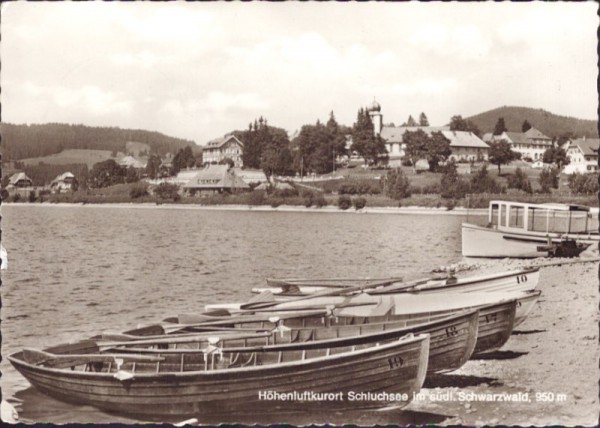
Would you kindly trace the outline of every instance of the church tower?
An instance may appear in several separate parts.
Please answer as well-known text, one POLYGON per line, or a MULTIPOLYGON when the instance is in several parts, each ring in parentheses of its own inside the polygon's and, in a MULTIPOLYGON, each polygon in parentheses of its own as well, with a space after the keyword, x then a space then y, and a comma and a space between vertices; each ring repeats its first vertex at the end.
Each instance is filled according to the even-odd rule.
POLYGON ((374 127, 374 135, 380 135, 382 128, 382 120, 381 107, 379 103, 374 99, 372 104, 367 108, 367 112, 368 112, 374 127))

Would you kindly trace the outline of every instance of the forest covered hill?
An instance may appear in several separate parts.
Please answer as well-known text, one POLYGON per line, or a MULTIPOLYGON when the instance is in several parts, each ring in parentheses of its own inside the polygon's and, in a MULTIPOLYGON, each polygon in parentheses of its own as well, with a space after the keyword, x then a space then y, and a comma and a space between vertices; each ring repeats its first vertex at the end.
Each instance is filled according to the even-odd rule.
POLYGON ((115 127, 94 127, 82 125, 59 124, 59 123, 24 125, 5 123, 1 123, 0 128, 3 161, 42 157, 55 154, 70 149, 107 150, 114 153, 127 151, 127 143, 135 142, 145 144, 149 147, 151 152, 163 156, 167 153, 175 154, 179 150, 188 146, 196 146, 193 141, 172 137, 153 131, 126 129, 115 127))
POLYGON ((505 123, 508 131, 521 132, 522 124, 526 120, 534 127, 549 137, 558 137, 569 133, 574 137, 598 137, 598 122, 593 120, 588 120, 571 117, 557 115, 544 110, 525 107, 504 106, 466 118, 471 121, 480 129, 482 133, 493 132, 495 125, 499 118, 504 118, 505 123))

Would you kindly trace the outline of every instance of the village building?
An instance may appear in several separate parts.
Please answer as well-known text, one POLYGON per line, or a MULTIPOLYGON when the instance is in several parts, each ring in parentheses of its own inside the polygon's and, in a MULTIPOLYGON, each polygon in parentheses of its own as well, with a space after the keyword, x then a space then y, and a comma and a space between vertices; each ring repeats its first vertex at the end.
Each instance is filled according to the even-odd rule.
POLYGON ((233 172, 236 176, 240 178, 245 182, 250 185, 257 185, 263 183, 268 183, 268 178, 262 170, 249 170, 251 169, 246 170, 238 167, 234 167, 233 172))
POLYGON ((235 167, 242 167, 243 165, 242 157, 243 151, 243 143, 238 138, 233 135, 226 135, 226 136, 209 141, 205 147, 203 147, 203 164, 217 164, 226 159, 231 159, 233 162, 235 167))
POLYGON ((130 155, 126 155, 118 161, 118 164, 126 168, 132 167, 135 169, 145 169, 149 158, 145 157, 135 157, 130 155))
POLYGON ((511 146, 511 150, 520 153, 523 160, 527 160, 536 161, 542 159, 545 151, 552 146, 552 139, 546 136, 538 130, 532 127, 527 132, 514 132, 506 131, 499 135, 492 136, 492 141, 497 141, 506 140, 511 146))
POLYGON ((218 165, 210 164, 203 169, 198 171, 187 183, 183 185, 183 189, 187 194, 192 195, 200 194, 201 195, 208 195, 222 193, 236 193, 250 190, 250 186, 244 181, 240 177, 236 176, 234 170, 227 165, 218 165))
POLYGON ((30 192, 36 190, 33 186, 33 181, 23 172, 19 172, 14 174, 10 177, 7 185, 5 189, 8 195, 18 195, 21 197, 27 197, 30 193, 30 192))
POLYGON ((458 161, 482 161, 488 159, 488 152, 489 146, 472 132, 462 131, 451 131, 448 126, 387 126, 383 124, 383 117, 379 103, 375 101, 366 109, 373 123, 375 135, 380 135, 384 142, 389 158, 389 166, 400 166, 402 161, 405 156, 406 146, 404 139, 405 132, 415 132, 420 130, 429 136, 436 132, 441 132, 450 143, 450 147, 452 151, 451 159, 458 161))
POLYGON ((50 190, 54 193, 63 193, 71 191, 76 191, 78 187, 78 181, 74 175, 70 172, 65 172, 54 179, 50 184, 50 190))
POLYGON ((401 126, 397 127, 387 126, 383 126, 380 135, 385 142, 385 146, 389 156, 389 166, 400 166, 401 162, 405 155, 406 145, 403 140, 404 134, 407 132, 416 132, 417 130, 421 130, 430 137, 435 132, 440 132, 445 130, 449 130, 449 127, 442 126, 438 127, 432 126, 401 126))
POLYGON ((563 170, 564 174, 583 173, 588 173, 598 171, 598 151, 600 143, 600 139, 594 138, 587 138, 583 137, 569 142, 565 152, 570 161, 569 165, 565 166, 563 170))
POLYGON ((455 161, 487 161, 489 146, 475 134, 469 131, 448 131, 441 131, 445 138, 450 141, 450 148, 452 153, 449 158, 455 161))

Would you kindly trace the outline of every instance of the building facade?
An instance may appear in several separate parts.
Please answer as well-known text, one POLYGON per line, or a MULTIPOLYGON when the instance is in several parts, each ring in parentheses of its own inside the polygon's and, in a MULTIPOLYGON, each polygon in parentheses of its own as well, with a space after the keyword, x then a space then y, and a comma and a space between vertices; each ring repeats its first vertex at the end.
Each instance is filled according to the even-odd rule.
POLYGON ((589 139, 584 137, 569 142, 565 152, 570 161, 569 165, 565 166, 563 170, 564 174, 583 173, 589 173, 598 171, 598 151, 600 143, 600 139, 590 138, 589 139))
POLYGON ((488 156, 489 146, 474 133, 467 131, 448 131, 441 131, 445 138, 450 141, 451 156, 448 158, 455 161, 488 161, 488 156))
POLYGON ((537 161, 543 158, 544 153, 547 149, 552 147, 552 139, 544 135, 538 130, 534 128, 530 128, 527 132, 513 132, 505 131, 500 135, 496 135, 491 137, 493 141, 506 140, 511 146, 511 150, 520 153, 523 160, 537 161))
POLYGON ((242 157, 243 151, 243 143, 233 135, 226 135, 226 136, 209 141, 203 149, 203 163, 208 164, 217 164, 223 160, 228 158, 232 160, 235 167, 242 167, 243 165, 242 157))

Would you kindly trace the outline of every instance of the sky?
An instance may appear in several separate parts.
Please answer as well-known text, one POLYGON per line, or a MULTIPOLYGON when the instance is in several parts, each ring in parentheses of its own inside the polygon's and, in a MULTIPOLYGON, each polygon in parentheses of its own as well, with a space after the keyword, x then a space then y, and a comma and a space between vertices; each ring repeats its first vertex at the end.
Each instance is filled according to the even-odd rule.
POLYGON ((55 122, 151 130, 203 144, 234 130, 244 129, 261 115, 271 124, 293 133, 304 125, 327 120, 332 110, 338 122, 351 127, 359 109, 376 101, 381 105, 384 123, 399 124, 424 112, 432 125, 444 125, 456 114, 466 117, 505 105, 542 108, 553 113, 585 119, 597 119, 597 6, 595 2, 465 3, 285 3, 84 2, 2 3, 0 98, 3 122, 32 124, 55 122))

